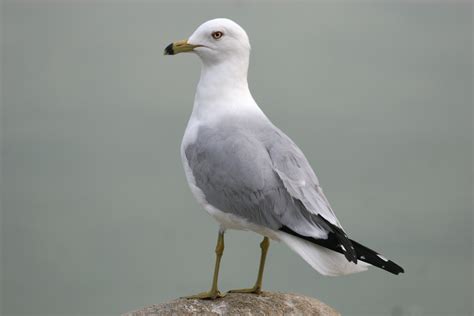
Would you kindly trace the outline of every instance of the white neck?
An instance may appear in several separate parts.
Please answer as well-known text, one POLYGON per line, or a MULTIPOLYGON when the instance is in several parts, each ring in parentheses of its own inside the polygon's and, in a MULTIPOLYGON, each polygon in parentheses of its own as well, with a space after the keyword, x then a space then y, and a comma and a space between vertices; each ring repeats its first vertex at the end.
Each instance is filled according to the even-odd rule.
POLYGON ((248 58, 232 58, 216 63, 208 63, 202 61, 201 75, 197 87, 191 120, 195 119, 199 121, 211 121, 226 115, 237 116, 249 114, 254 115, 259 114, 264 115, 254 100, 249 90, 247 79, 247 74, 249 61, 248 58))

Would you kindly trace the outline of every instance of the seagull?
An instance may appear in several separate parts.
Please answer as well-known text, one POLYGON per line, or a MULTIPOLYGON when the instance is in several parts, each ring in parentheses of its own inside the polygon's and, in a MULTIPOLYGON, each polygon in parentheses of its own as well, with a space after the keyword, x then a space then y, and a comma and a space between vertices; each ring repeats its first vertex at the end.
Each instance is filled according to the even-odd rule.
POLYGON ((322 275, 333 276, 345 275, 366 270, 371 265, 395 274, 404 272, 403 268, 374 251, 350 239, 341 225, 322 190, 320 183, 304 154, 292 140, 269 120, 254 100, 249 89, 247 78, 251 48, 248 36, 244 29, 232 20, 218 17, 199 26, 188 39, 171 43, 164 50, 164 55, 174 55, 185 52, 194 53, 200 58, 202 66, 191 115, 185 131, 181 146, 181 156, 187 181, 194 196, 203 207, 219 224, 217 244, 215 250, 216 258, 211 290, 188 297, 196 299, 215 299, 225 296, 218 290, 218 275, 224 248, 224 234, 227 229, 250 231, 263 235, 257 280, 253 287, 228 291, 235 293, 261 293, 265 262, 271 239, 283 242, 322 275))

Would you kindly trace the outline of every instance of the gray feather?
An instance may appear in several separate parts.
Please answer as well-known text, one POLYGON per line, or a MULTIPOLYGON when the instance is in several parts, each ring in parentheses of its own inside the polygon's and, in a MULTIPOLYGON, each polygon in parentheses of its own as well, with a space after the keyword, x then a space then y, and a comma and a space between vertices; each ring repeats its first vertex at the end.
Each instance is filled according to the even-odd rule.
POLYGON ((320 238, 327 238, 328 226, 315 215, 319 214, 335 225, 340 226, 321 189, 317 178, 301 150, 282 132, 268 121, 255 121, 251 120, 239 121, 234 119, 222 121, 214 126, 200 126, 196 140, 185 148, 185 154, 197 185, 203 192, 208 203, 222 211, 242 217, 253 223, 276 230, 283 226, 287 226, 302 235, 320 238))

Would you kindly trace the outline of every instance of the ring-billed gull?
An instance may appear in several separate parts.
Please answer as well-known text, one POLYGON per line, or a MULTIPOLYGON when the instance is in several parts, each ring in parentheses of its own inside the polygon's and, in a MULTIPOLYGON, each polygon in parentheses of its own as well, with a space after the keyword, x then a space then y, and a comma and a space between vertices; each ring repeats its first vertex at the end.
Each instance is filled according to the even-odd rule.
POLYGON ((199 56, 202 63, 201 74, 196 93, 192 112, 181 144, 181 154, 187 180, 194 195, 199 202, 220 224, 216 253, 216 260, 211 290, 189 297, 214 299, 223 296, 217 286, 220 261, 224 248, 224 233, 226 229, 250 230, 264 236, 261 246, 261 256, 257 280, 253 288, 236 290, 231 292, 260 293, 265 260, 270 239, 282 241, 321 274, 333 276, 349 274, 366 270, 368 266, 375 266, 395 274, 405 272, 401 267, 372 250, 350 239, 346 234, 324 194, 315 174, 303 153, 294 142, 271 122, 255 102, 249 90, 247 79, 250 50, 250 44, 246 32, 236 23, 228 19, 214 19, 201 24, 187 40, 175 42, 166 47, 165 55, 173 55, 184 52, 192 52, 199 56))

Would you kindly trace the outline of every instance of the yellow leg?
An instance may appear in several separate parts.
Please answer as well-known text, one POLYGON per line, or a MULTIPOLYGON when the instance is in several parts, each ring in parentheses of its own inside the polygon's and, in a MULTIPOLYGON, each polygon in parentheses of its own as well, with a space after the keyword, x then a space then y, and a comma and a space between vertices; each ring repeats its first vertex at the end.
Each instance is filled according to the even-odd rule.
POLYGON ((210 291, 204 292, 194 295, 186 297, 184 298, 193 299, 213 299, 220 298, 225 296, 225 294, 221 294, 218 288, 218 277, 220 265, 221 258, 223 254, 224 248, 224 231, 219 231, 217 243, 215 250, 216 256, 213 279, 211 289, 210 291))
POLYGON ((255 285, 251 288, 241 289, 231 290, 227 292, 231 293, 251 293, 260 294, 262 291, 262 285, 263 275, 266 257, 270 243, 268 237, 264 237, 264 238, 260 244, 261 252, 260 262, 259 267, 257 279, 255 285))

